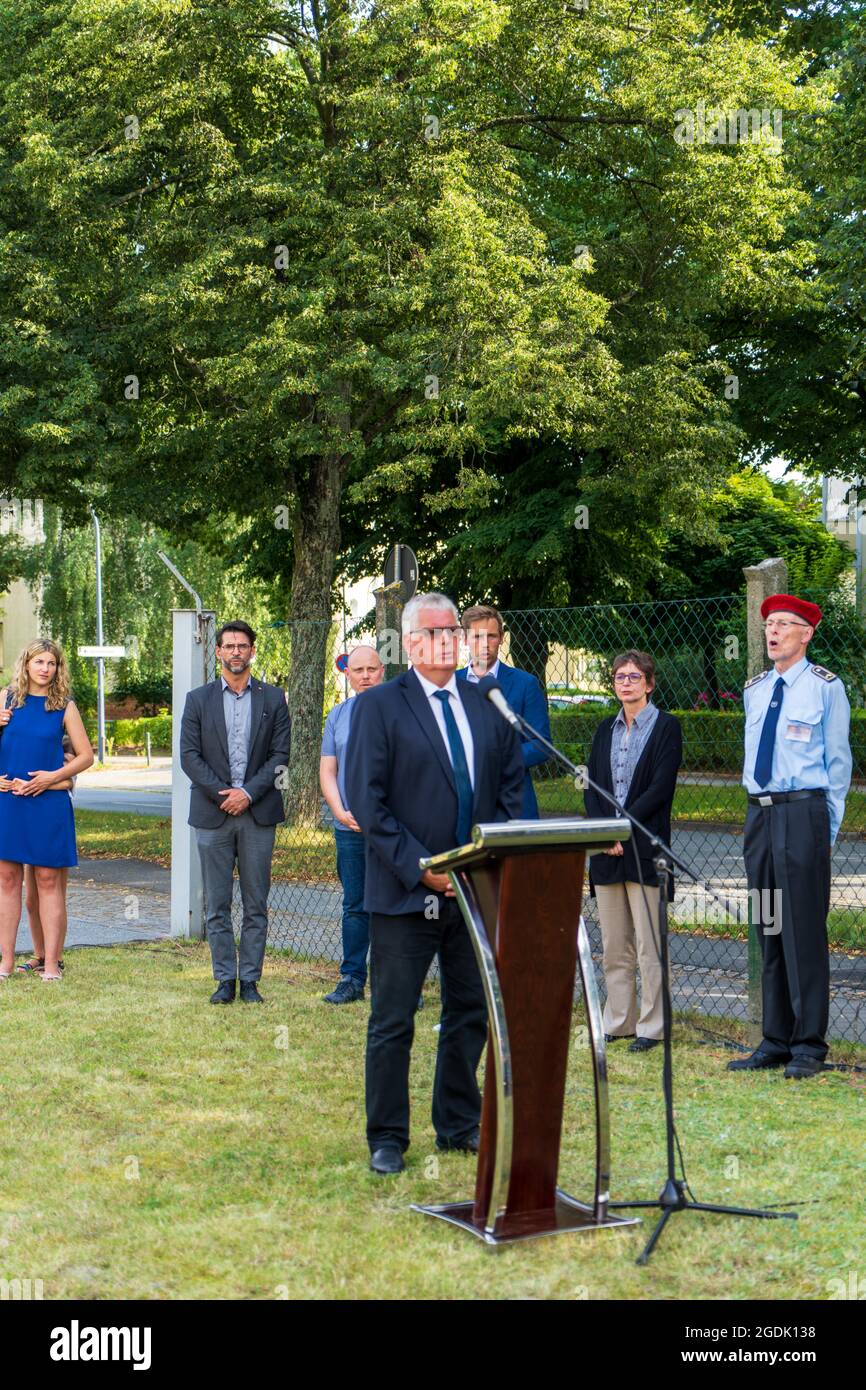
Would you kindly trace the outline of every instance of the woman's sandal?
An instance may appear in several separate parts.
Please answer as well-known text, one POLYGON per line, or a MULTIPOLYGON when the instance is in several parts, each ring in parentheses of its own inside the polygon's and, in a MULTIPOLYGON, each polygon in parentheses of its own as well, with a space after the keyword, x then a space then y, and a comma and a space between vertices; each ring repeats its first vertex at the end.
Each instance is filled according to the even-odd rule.
MULTIPOLYGON (((41 975, 44 969, 44 958, 34 958, 33 960, 17 967, 17 971, 41 975)), ((58 968, 61 974, 63 973, 65 968, 63 960, 58 960, 58 968)))
POLYGON ((44 967, 44 958, 34 958, 16 967, 17 972, 24 973, 36 973, 44 967))
POLYGON ((63 974, 49 975, 43 971, 44 972, 39 973, 38 978, 44 982, 57 982, 63 979, 63 974))

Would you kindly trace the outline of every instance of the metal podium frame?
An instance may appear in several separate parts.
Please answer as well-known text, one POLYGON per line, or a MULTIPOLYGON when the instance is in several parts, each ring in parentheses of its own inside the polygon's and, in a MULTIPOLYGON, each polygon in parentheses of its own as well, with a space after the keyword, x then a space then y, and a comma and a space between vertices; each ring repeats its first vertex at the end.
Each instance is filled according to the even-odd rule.
POLYGON ((512 1166, 513 1116, 513 1081, 508 1026, 495 955, 467 869, 499 850, 514 854, 539 852, 556 844, 580 847, 623 841, 630 836, 630 827, 620 819, 584 820, 563 818, 474 825, 471 845, 419 861, 422 869, 448 873, 473 944, 487 1001, 496 1101, 496 1138, 490 1199, 483 1228, 471 1219, 475 1200, 433 1206, 412 1204, 412 1209, 464 1228, 492 1247, 545 1235, 604 1228, 621 1228, 638 1224, 637 1218, 622 1218, 609 1214, 610 1142, 607 1066, 602 1014, 587 930, 581 912, 577 936, 577 961, 585 999, 593 1066, 596 1122, 596 1169, 593 1205, 580 1202, 556 1186, 555 1226, 549 1229, 517 1233, 503 1232, 512 1166))

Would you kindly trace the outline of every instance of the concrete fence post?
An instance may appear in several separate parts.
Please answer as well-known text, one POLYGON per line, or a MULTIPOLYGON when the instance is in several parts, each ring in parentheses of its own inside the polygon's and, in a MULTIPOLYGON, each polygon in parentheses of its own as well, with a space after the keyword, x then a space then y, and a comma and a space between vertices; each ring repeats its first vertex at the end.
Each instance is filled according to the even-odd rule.
MULTIPOLYGON (((788 579, 786 562, 780 558, 770 558, 754 566, 744 567, 747 587, 747 673, 749 679, 766 669, 769 663, 767 655, 760 606, 770 594, 787 592, 788 579)), ((762 1003, 761 990, 762 956, 758 930, 753 920, 752 895, 749 895, 748 978, 748 1036, 750 1045, 754 1048, 760 1043, 762 1036, 762 1003)))

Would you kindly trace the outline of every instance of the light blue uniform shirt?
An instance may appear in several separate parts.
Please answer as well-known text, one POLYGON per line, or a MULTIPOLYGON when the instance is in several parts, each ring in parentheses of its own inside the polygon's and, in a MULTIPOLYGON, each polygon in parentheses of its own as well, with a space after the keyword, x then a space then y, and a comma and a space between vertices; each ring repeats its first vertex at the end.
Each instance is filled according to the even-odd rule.
POLYGON ((337 782, 341 801, 345 810, 350 810, 347 803, 346 790, 345 752, 350 732, 351 722, 357 696, 353 696, 331 709, 325 721, 321 751, 321 756, 334 756, 337 760, 337 782))
POLYGON ((779 674, 773 667, 744 689, 745 731, 745 756, 742 782, 750 794, 815 789, 826 790, 832 844, 835 840, 844 815, 845 799, 851 782, 852 762, 849 740, 850 706, 842 681, 812 664, 805 657, 781 675, 785 683, 773 751, 771 778, 764 788, 758 786, 754 774, 761 731, 779 674))

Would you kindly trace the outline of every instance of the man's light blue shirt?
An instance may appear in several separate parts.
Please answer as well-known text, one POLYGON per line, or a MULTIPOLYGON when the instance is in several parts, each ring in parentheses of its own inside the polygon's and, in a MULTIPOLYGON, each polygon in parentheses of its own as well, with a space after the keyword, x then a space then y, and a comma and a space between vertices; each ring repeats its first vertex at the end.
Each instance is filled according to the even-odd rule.
MULTIPOLYGON (((466 669, 466 679, 471 683, 477 684, 482 678, 477 675, 471 663, 466 669)), ((498 657, 493 666, 485 673, 485 677, 499 678, 500 659, 498 657)))
POLYGON ((829 679, 816 673, 815 667, 805 657, 782 674, 772 668, 759 680, 744 690, 745 731, 745 756, 742 782, 750 794, 815 789, 826 790, 830 824, 831 845, 835 840, 844 816, 845 799, 851 782, 852 760, 849 740, 850 706, 842 681, 836 677, 829 679), (785 683, 773 750, 771 777, 765 788, 758 786, 754 774, 760 736, 779 674, 785 683))
POLYGON ((345 752, 349 736, 352 718, 357 698, 357 694, 335 706, 328 713, 324 726, 321 756, 334 756, 337 760, 337 782, 341 801, 345 810, 350 810, 347 803, 346 786, 345 752))
POLYGON ((223 694, 223 707, 226 727, 232 787, 243 789, 250 800, 250 794, 243 785, 243 781, 249 759, 249 744, 251 721, 251 679, 240 692, 235 692, 221 675, 223 694))

